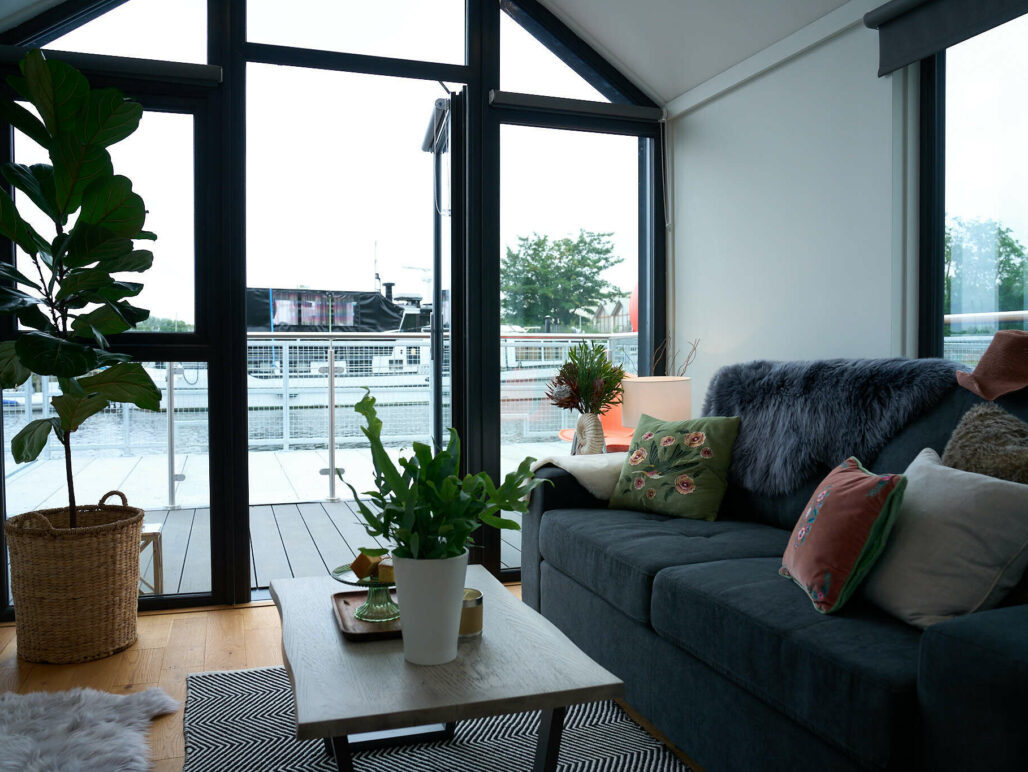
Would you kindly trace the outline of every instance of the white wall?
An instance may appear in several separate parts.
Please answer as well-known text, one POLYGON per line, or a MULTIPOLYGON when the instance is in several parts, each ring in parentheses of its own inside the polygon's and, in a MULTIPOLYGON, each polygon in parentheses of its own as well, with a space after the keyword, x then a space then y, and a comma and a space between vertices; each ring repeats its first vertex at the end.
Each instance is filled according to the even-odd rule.
MULTIPOLYGON (((698 336, 703 341, 691 371, 697 415, 710 377, 722 365, 757 359, 809 359, 835 357, 877 357, 903 354, 908 345, 903 326, 910 315, 907 259, 910 247, 904 216, 896 209, 911 203, 900 199, 906 190, 904 137, 896 138, 907 99, 890 77, 877 78, 877 34, 860 26, 852 27, 693 107, 687 94, 675 101, 689 110, 673 120, 673 255, 669 281, 673 289, 673 330, 677 347, 698 336)), ((898 85, 910 77, 901 72, 898 85)))

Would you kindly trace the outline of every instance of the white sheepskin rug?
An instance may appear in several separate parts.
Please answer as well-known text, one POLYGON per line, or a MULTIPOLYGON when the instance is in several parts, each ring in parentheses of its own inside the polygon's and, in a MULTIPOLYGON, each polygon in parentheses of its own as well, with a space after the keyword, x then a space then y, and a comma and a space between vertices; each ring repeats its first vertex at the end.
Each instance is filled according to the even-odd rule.
POLYGON ((151 688, 143 692, 120 696, 87 688, 54 693, 39 692, 22 695, 11 693, 0 694, 0 771, 15 772, 146 772, 150 767, 147 735, 151 718, 178 710, 180 704, 159 688, 151 688))

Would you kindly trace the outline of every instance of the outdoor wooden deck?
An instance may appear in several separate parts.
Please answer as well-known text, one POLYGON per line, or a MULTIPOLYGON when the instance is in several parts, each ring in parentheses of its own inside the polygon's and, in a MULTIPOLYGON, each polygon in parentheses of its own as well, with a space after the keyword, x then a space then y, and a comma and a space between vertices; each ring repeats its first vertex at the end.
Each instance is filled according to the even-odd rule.
MULTIPOLYGON (((361 525, 353 501, 339 501, 254 506, 250 508, 251 584, 252 588, 266 588, 272 578, 322 575, 339 565, 350 562, 360 547, 378 546, 361 525)), ((153 510, 146 513, 146 523, 162 523, 163 590, 165 594, 205 592, 210 590, 211 561, 210 554, 210 513, 208 508, 153 510)), ((520 567, 520 533, 504 531, 500 560, 504 567, 520 567)), ((147 547, 141 555, 141 576, 152 586, 154 568, 152 551, 147 547)))

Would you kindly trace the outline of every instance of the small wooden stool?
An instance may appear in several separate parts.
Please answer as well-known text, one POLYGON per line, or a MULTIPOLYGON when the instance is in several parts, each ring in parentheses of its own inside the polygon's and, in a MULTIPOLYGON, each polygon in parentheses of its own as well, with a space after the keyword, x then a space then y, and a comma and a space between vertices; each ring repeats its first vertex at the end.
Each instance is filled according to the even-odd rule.
POLYGON ((153 580, 152 584, 141 576, 141 584, 153 593, 158 595, 163 594, 163 559, 162 552, 161 523, 143 524, 140 548, 141 556, 147 545, 152 547, 153 580))

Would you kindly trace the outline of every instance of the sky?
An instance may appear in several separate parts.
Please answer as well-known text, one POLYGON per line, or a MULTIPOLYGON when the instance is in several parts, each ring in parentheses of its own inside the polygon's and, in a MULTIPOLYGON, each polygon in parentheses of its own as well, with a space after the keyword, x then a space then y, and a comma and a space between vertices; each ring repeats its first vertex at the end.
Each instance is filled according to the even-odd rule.
MULTIPOLYGON (((247 285, 345 290, 374 290, 376 272, 401 294, 430 295, 433 210, 432 156, 420 149, 435 101, 461 85, 251 63, 247 75, 247 285)), ((507 126, 501 131, 501 244, 515 246, 518 237, 536 232, 556 238, 577 235, 579 228, 611 233, 616 253, 626 259, 605 276, 628 293, 635 287, 638 261, 638 143, 635 138, 507 126)), ((359 0, 249 0, 248 36, 251 41, 455 63, 463 60, 463 0, 391 0, 372 4, 359 0)), ((192 157, 190 117, 147 112, 136 135, 111 148, 116 173, 128 174, 149 209, 147 228, 157 233, 154 267, 142 277, 145 287, 137 302, 157 316, 192 321, 192 157)), ((132 0, 49 45, 53 49, 194 62, 206 61, 205 0, 132 0)), ((604 101, 602 96, 504 14, 501 31, 501 89, 604 101)), ((20 163, 46 161, 41 149, 23 139, 15 147, 20 163)), ((448 210, 448 178, 441 209, 448 210)))

